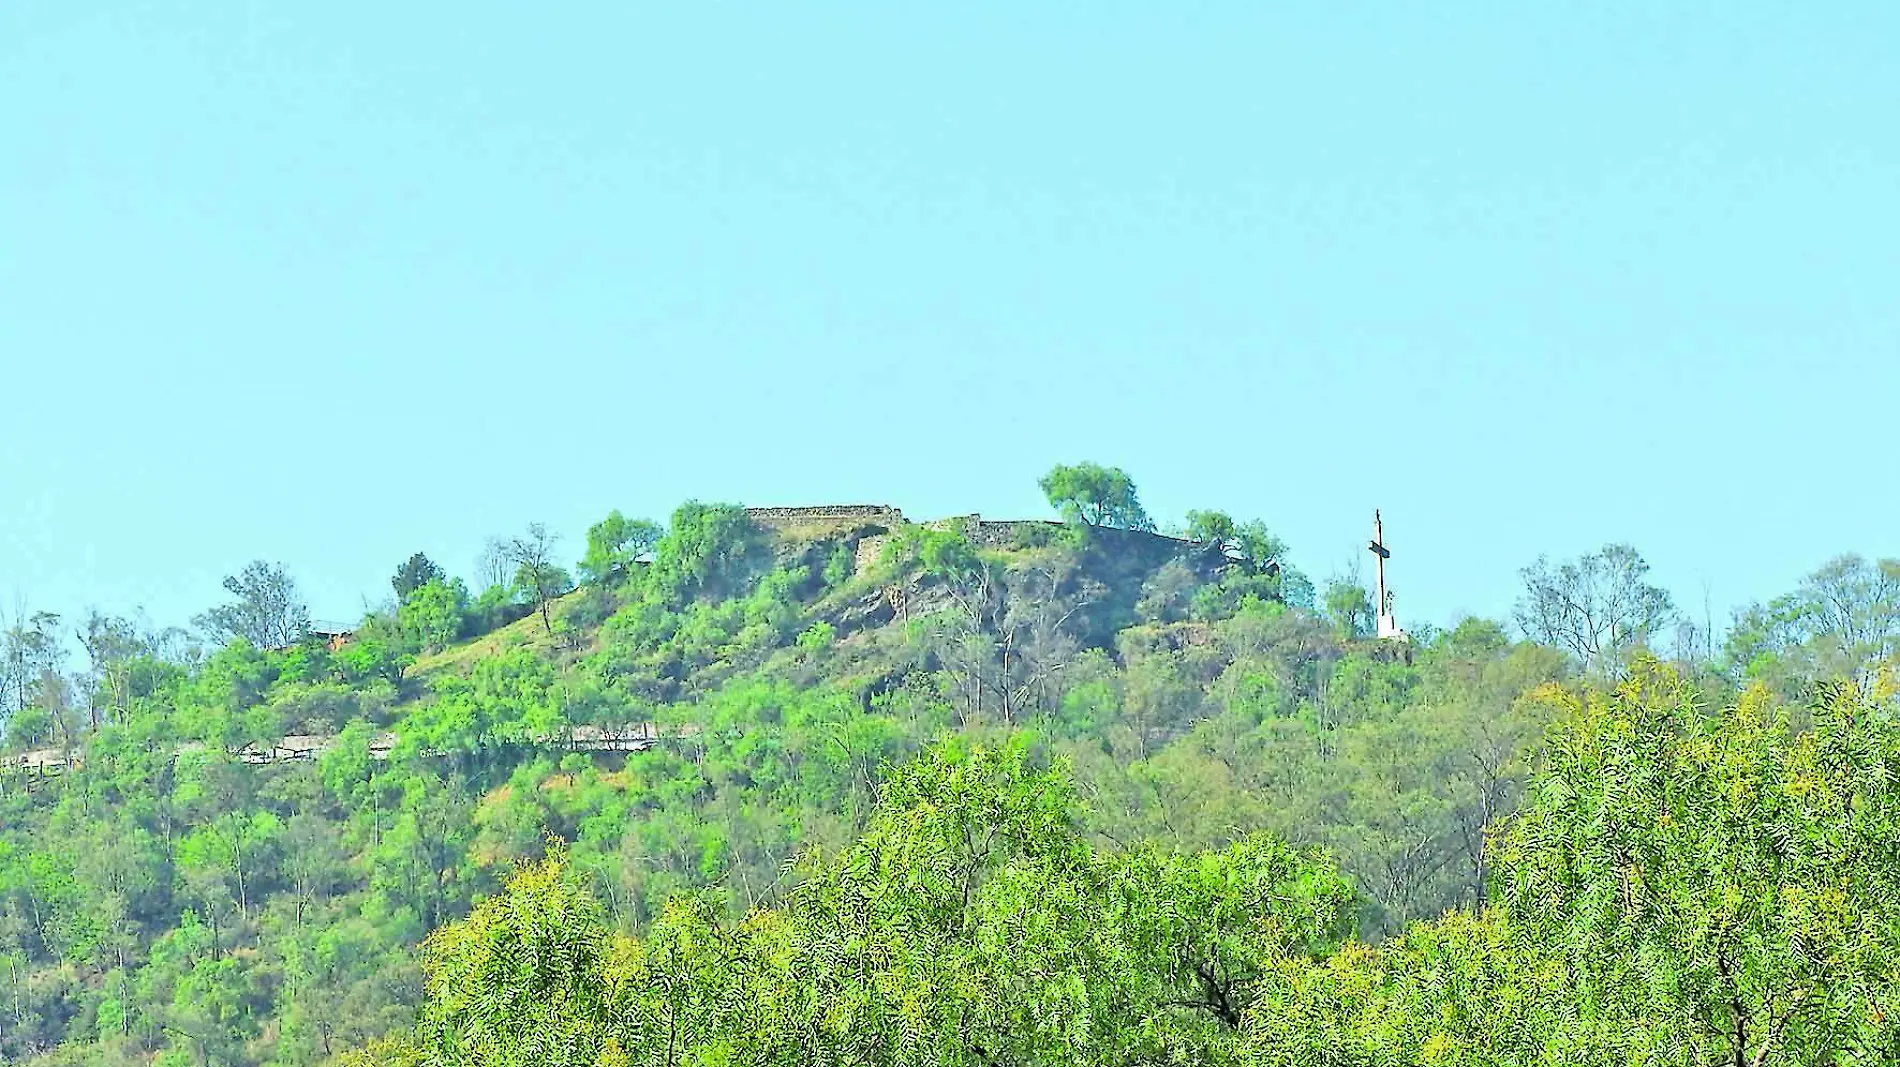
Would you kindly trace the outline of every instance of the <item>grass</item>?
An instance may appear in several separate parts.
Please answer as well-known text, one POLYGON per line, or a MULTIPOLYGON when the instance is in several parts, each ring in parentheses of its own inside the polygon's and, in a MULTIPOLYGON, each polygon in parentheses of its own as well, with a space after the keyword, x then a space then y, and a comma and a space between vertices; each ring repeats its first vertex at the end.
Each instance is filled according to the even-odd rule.
MULTIPOLYGON (((478 660, 497 655, 510 649, 526 647, 544 655, 551 655, 556 649, 555 639, 547 633, 539 613, 533 613, 482 636, 435 653, 419 656, 405 672, 405 678, 421 680, 446 672, 467 674, 478 660)), ((564 600, 578 594, 570 593, 551 602, 551 612, 564 600)))

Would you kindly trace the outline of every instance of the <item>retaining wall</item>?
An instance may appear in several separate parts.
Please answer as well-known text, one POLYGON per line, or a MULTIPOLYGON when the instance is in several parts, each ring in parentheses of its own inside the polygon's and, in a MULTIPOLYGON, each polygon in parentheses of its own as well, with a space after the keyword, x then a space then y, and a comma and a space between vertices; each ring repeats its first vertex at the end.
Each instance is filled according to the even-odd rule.
POLYGON ((826 505, 805 507, 767 507, 745 508, 746 514, 754 523, 770 528, 779 528, 803 526, 846 526, 858 524, 877 524, 892 526, 904 522, 900 509, 884 505, 826 505))

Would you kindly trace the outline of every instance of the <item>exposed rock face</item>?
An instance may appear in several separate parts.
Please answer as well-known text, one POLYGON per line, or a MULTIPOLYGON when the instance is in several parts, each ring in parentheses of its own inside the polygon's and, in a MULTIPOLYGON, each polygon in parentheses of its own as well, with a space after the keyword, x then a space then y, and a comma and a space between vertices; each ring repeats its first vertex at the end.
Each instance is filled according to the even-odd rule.
POLYGON ((884 532, 866 536, 859 540, 854 549, 853 575, 863 574, 876 564, 881 557, 884 547, 890 540, 890 533, 884 532))
MULTIPOLYGON (((854 571, 861 574, 876 561, 891 532, 908 523, 900 509, 887 505, 818 505, 814 506, 746 508, 746 515, 751 521, 773 533, 810 535, 845 534, 854 554, 854 571)), ((973 513, 924 521, 918 525, 937 530, 958 529, 974 544, 988 548, 1018 547, 1062 528, 1064 524, 1053 520, 995 520, 973 513)), ((1091 538, 1101 546, 1124 552, 1133 552, 1145 558, 1160 555, 1169 557, 1199 548, 1195 543, 1151 532, 1099 527, 1091 529, 1091 538)))
MULTIPOLYGON (((1053 597, 1075 606, 1065 631, 1084 647, 1107 647, 1115 633, 1138 617, 1137 602, 1158 573, 1174 575, 1167 580, 1192 586, 1217 581, 1231 563, 1218 547, 1145 531, 1092 527, 1074 549, 1049 558, 1037 551, 1061 538, 1066 524, 1048 520, 993 520, 972 513, 915 524, 933 530, 955 530, 974 544, 1022 564, 1005 564, 995 594, 1006 600, 1018 596, 1053 597)), ((888 544, 910 523, 897 508, 883 505, 829 505, 806 507, 752 508, 746 514, 776 540, 777 565, 811 575, 805 594, 819 594, 818 576, 840 550, 850 554, 853 575, 861 580, 875 574, 888 544)), ((959 603, 942 579, 907 568, 870 589, 861 586, 846 599, 831 599, 817 616, 834 627, 838 638, 928 616, 959 603)))
MULTIPOLYGON (((1065 523, 1054 520, 1007 520, 985 519, 979 514, 973 514, 926 521, 922 525, 932 529, 960 528, 965 537, 979 546, 997 548, 1018 546, 1040 534, 1047 534, 1062 529, 1065 523)), ((1091 527, 1091 534, 1096 540, 1122 544, 1164 544, 1173 546, 1171 552, 1196 543, 1153 532, 1105 527, 1091 527)))
MULTIPOLYGON (((1085 645, 1100 645, 1134 617, 1136 602, 1158 570, 1172 566, 1183 572, 1184 580, 1196 584, 1216 581, 1232 562, 1213 546, 1147 532, 1091 527, 1085 546, 1054 567, 1055 586, 1036 594, 1064 598, 1079 606, 1067 629, 1085 645)), ((957 601, 941 579, 908 569, 875 588, 862 591, 849 601, 832 603, 823 614, 841 637, 954 607, 957 601)), ((972 542, 985 549, 1033 551, 1033 546, 1047 545, 1064 524, 1040 520, 997 521, 969 515, 919 524, 932 529, 956 529, 972 542)), ((881 525, 843 527, 801 544, 791 554, 806 566, 816 566, 840 545, 853 554, 853 574, 861 578, 873 573, 896 531, 881 525)), ((1045 573, 1043 565, 1011 554, 1037 573, 1045 573)), ((999 580, 1012 585, 1019 583, 998 572, 999 580)), ((811 527, 801 523, 797 530, 810 536, 811 527)), ((795 546, 786 543, 781 550, 782 559, 795 546)), ((1006 563, 1004 570, 1015 574, 1017 568, 1006 563)))

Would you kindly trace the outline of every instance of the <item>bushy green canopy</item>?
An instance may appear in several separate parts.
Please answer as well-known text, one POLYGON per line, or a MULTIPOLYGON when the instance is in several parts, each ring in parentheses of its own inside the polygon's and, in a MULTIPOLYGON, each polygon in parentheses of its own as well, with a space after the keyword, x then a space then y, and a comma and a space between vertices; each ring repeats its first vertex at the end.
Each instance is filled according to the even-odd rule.
POLYGON ((364 1063, 549 1064, 632 1063, 871 1064, 1246 1063, 1241 1018, 1260 981, 1278 966, 1322 956, 1346 937, 1353 897, 1347 884, 1327 863, 1270 840, 1253 838, 1207 853, 1097 850, 1078 833, 1068 775, 1034 766, 1023 744, 971 750, 952 742, 924 754, 889 781, 880 810, 857 841, 843 852, 807 854, 785 904, 731 919, 699 897, 677 900, 643 939, 610 935, 596 904, 566 876, 561 853, 520 873, 505 892, 431 939, 426 952, 431 1000, 415 1037, 371 1050, 364 1063))
POLYGON ((1073 516, 1090 525, 1152 531, 1154 525, 1140 504, 1134 482, 1124 470, 1091 462, 1083 462, 1072 465, 1056 465, 1039 483, 1051 506, 1066 516, 1073 516))
POLYGON ((1649 662, 1617 691, 1552 696, 1566 707, 1527 806, 1501 836, 1499 893, 1482 912, 1454 912, 1374 948, 1349 939, 1356 894, 1324 858, 1257 836, 1206 852, 1103 848, 1079 835, 1068 774, 1034 765, 1022 740, 997 749, 940 744, 889 779, 878 813, 848 849, 807 853, 782 904, 732 919, 702 897, 679 898, 640 940, 609 933, 593 901, 566 876, 559 850, 428 944, 430 1001, 417 1034, 368 1051, 361 1063, 1046 1064, 1630 1065, 1892 1063, 1900 1053, 1900 871, 1891 845, 1900 833, 1900 728, 1850 691, 1831 692, 1803 730, 1759 691, 1715 716, 1702 711, 1678 675, 1649 662))

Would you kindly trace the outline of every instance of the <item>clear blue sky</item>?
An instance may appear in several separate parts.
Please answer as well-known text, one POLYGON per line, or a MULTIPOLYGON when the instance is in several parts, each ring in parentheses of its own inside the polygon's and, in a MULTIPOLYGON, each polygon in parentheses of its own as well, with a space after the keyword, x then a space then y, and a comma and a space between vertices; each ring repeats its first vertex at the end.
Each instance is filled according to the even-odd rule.
POLYGON ((0 600, 77 614, 89 604, 176 623, 220 599, 219 578, 257 556, 287 563, 320 616, 353 616, 412 550, 467 574, 484 538, 544 519, 578 556, 585 526, 612 508, 661 518, 685 497, 753 503, 890 502, 913 514, 1045 514, 1034 481, 1053 462, 1089 458, 1128 468, 1158 518, 1210 505, 1269 522, 1316 576, 1361 563, 1372 507, 1385 509, 1402 618, 1506 613, 1523 564, 1627 539, 1697 613, 1781 592, 1833 553, 1900 554, 1892 426, 1900 380, 1900 3, 1670 4, 421 4, 7 0, 0 26, 0 600))

